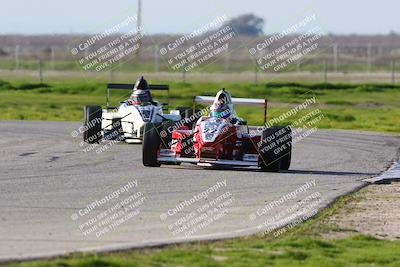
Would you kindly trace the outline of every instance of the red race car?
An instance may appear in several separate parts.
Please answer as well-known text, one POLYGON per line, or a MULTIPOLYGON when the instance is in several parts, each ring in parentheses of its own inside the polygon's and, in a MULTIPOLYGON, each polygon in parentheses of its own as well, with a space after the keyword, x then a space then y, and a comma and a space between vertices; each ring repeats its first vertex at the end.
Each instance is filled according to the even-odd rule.
POLYGON ((264 107, 264 125, 266 125, 267 105, 267 99, 232 98, 224 88, 215 97, 203 96, 197 96, 193 98, 193 109, 189 108, 185 111, 183 107, 175 112, 185 113, 180 122, 173 122, 165 119, 160 123, 147 124, 144 131, 143 148, 143 165, 150 167, 158 167, 164 164, 172 165, 173 164, 190 163, 202 166, 259 167, 263 170, 270 171, 288 170, 291 162, 292 139, 290 127, 274 126, 269 128, 263 127, 255 127, 249 128, 246 121, 238 117, 232 104, 258 105, 264 107), (195 109, 196 103, 207 104, 213 103, 210 107, 199 111, 195 109))

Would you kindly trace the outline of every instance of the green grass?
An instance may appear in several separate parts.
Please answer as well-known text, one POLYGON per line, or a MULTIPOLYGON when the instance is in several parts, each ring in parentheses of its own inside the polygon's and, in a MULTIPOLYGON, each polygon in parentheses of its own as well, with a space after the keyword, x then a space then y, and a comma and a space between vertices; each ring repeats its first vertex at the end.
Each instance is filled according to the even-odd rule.
MULTIPOLYGON (((223 87, 227 88, 233 96, 238 97, 267 98, 271 104, 268 113, 269 119, 278 117, 282 114, 308 98, 315 96, 318 103, 312 109, 319 108, 325 115, 324 119, 318 123, 317 128, 351 129, 395 133, 400 133, 400 125, 398 121, 400 114, 400 86, 385 84, 320 84, 278 83, 256 84, 240 83, 223 84, 215 83, 192 83, 172 82, 170 88, 171 108, 175 106, 190 106, 192 97, 196 95, 213 95, 223 87)), ((0 81, 0 119, 13 120, 37 120, 82 121, 82 106, 90 104, 105 104, 105 83, 97 82, 60 82, 45 84, 36 83, 0 81)), ((248 120, 250 125, 262 125, 262 109, 254 107, 237 107, 239 115, 248 120)), ((127 92, 112 92, 112 98, 114 105, 126 98, 127 92)), ((282 124, 289 124, 307 112, 300 113, 283 121, 282 124)), ((155 97, 164 102, 165 93, 156 93, 155 97)))
POLYGON ((145 250, 122 253, 114 253, 106 255, 84 254, 76 254, 69 257, 46 261, 41 261, 9 266, 37 267, 58 266, 91 266, 95 267, 108 266, 124 267, 133 266, 283 266, 311 266, 315 267, 332 266, 399 266, 400 262, 400 243, 380 240, 365 236, 356 236, 351 238, 340 240, 328 241, 310 237, 284 238, 278 241, 270 241, 252 238, 244 239, 237 239, 212 243, 198 243, 189 245, 171 246, 164 249, 145 250))
MULTIPOLYGON (((343 198, 316 218, 301 225, 277 238, 270 235, 262 237, 258 236, 214 242, 201 242, 189 244, 173 245, 160 249, 148 249, 106 254, 73 254, 68 256, 45 261, 38 261, 9 265, 31 267, 62 266, 237 266, 400 266, 400 242, 383 241, 366 236, 352 236, 344 239, 336 240, 326 240, 320 235, 325 232, 346 231, 324 223, 324 219, 334 214, 350 201, 356 201, 362 192, 343 198)), ((316 96, 318 106, 326 116, 317 126, 321 128, 333 128, 367 130, 400 133, 399 119, 400 113, 400 86, 385 85, 315 84, 277 83, 261 84, 257 85, 241 83, 236 84, 190 83, 170 83, 172 106, 181 105, 190 105, 192 95, 212 95, 224 86, 236 97, 245 97, 268 98, 274 107, 269 110, 269 118, 279 117, 283 113, 309 97, 316 96)), ((105 83, 64 82, 45 84, 15 82, 11 83, 0 81, 0 119, 51 120, 80 121, 82 117, 82 106, 89 104, 100 104, 105 102, 105 83)), ((249 124, 259 124, 262 119, 262 111, 256 108, 240 107, 238 113, 249 120, 249 124)), ((125 98, 123 91, 112 95, 114 103, 125 98)), ((292 118, 282 122, 286 124, 291 123, 292 118)), ((306 113, 302 111, 296 118, 306 113)), ((157 93, 157 97, 161 98, 162 94, 157 93)))
POLYGON ((121 267, 136 266, 252 266, 299 266, 303 267, 346 266, 400 266, 400 241, 379 240, 372 237, 354 234, 347 238, 341 239, 326 239, 321 236, 325 233, 349 231, 345 229, 340 229, 331 223, 326 223, 331 215, 335 215, 340 211, 349 207, 348 203, 357 201, 363 197, 365 189, 357 193, 343 197, 330 207, 322 212, 316 217, 277 237, 272 235, 232 239, 213 242, 197 242, 189 244, 172 245, 161 248, 136 250, 124 252, 118 252, 103 254, 72 254, 68 256, 47 260, 8 265, 8 267, 15 266, 27 267, 68 266, 111 266, 121 267))

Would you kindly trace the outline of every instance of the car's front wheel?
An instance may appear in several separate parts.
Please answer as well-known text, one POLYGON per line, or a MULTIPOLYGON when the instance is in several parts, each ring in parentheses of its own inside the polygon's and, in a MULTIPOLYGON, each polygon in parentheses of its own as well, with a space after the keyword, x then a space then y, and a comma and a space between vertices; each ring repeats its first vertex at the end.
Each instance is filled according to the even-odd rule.
POLYGON ((84 109, 84 125, 83 138, 85 142, 90 143, 99 143, 102 139, 102 132, 101 134, 102 128, 101 129, 102 119, 102 108, 99 106, 85 106, 84 109))
POLYGON ((288 170, 290 165, 291 159, 292 142, 291 129, 290 127, 274 126, 263 130, 262 139, 259 146, 260 162, 260 166, 262 170, 267 171, 273 172, 277 172, 281 170, 288 170))
POLYGON ((162 129, 162 123, 147 123, 144 128, 143 142, 142 147, 142 157, 143 165, 149 167, 160 167, 160 163, 157 159, 161 143, 161 139, 160 132, 162 129))

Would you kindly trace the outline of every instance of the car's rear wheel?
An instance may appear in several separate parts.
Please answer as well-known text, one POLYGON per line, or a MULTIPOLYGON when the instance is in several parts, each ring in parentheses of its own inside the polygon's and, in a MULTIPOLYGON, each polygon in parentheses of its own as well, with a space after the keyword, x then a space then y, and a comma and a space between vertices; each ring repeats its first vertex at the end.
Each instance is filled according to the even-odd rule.
POLYGON ((161 140, 161 144, 163 148, 170 149, 172 141, 172 132, 174 128, 175 124, 175 122, 173 121, 167 120, 169 121, 163 121, 162 124, 160 134, 161 140))
POLYGON ((161 141, 160 131, 162 131, 162 123, 147 123, 145 126, 144 131, 142 149, 142 157, 143 165, 149 167, 160 167, 161 163, 157 160, 159 149, 160 149, 161 141))
POLYGON ((262 139, 259 146, 260 162, 260 166, 263 171, 277 172, 280 170, 288 170, 290 165, 291 157, 291 131, 290 127, 277 126, 273 126, 264 130, 262 134, 262 139))
POLYGON ((90 143, 98 143, 101 141, 102 137, 101 130, 102 130, 101 126, 102 120, 102 108, 99 106, 85 106, 84 109, 84 125, 83 138, 85 142, 90 143))
MULTIPOLYGON (((281 162, 281 170, 288 170, 290 168, 291 160, 291 153, 292 155, 291 148, 289 152, 288 152, 282 157, 281 162)), ((290 139, 290 146, 292 145, 290 139)))
POLYGON ((181 119, 184 119, 185 118, 186 110, 190 110, 192 109, 191 107, 179 106, 174 109, 179 110, 180 116, 181 114, 181 119))
POLYGON ((201 114, 199 109, 195 109, 194 111, 195 111, 193 114, 193 110, 192 108, 185 110, 185 118, 187 122, 184 124, 190 129, 194 128, 194 126, 199 118, 200 118, 201 114))
MULTIPOLYGON (((172 143, 172 133, 175 127, 177 122, 172 121, 168 120, 163 122, 162 123, 160 135, 161 139, 161 148, 166 149, 171 149, 172 143)), ((169 165, 181 165, 181 163, 179 162, 161 162, 162 164, 169 165)))

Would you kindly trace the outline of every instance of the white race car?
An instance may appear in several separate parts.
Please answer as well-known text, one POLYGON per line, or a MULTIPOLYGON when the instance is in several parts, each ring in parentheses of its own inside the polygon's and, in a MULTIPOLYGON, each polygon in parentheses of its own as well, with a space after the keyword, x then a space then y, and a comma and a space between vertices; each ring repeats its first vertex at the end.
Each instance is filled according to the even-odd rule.
POLYGON ((163 114, 163 105, 152 100, 151 90, 169 90, 169 85, 149 85, 142 76, 135 84, 108 84, 107 89, 107 101, 106 108, 102 110, 101 106, 84 106, 84 116, 83 137, 85 142, 92 143, 99 143, 103 139, 113 140, 117 139, 127 141, 125 142, 139 143, 142 141, 144 128, 147 123, 159 123, 166 120, 174 122, 180 120, 181 116, 179 110, 173 110, 168 114, 163 114), (113 107, 109 105, 109 96, 112 89, 132 90, 132 94, 128 99, 120 103, 119 107, 113 107))

